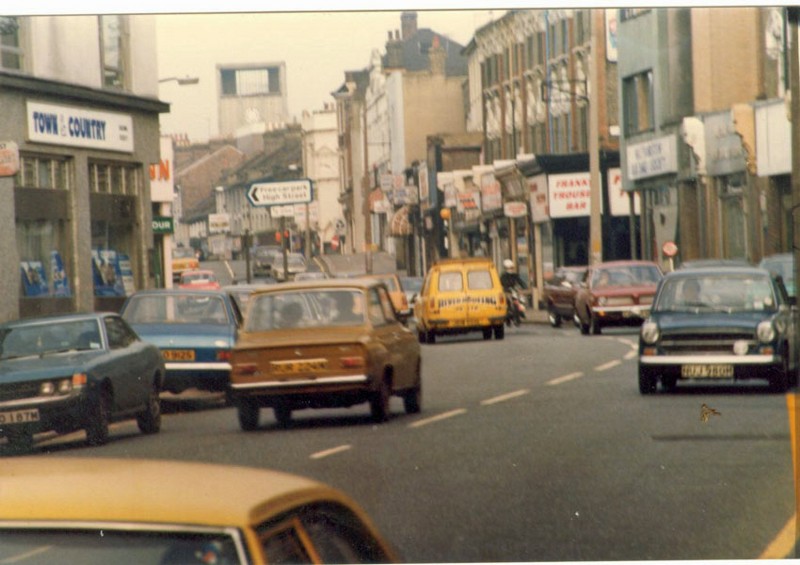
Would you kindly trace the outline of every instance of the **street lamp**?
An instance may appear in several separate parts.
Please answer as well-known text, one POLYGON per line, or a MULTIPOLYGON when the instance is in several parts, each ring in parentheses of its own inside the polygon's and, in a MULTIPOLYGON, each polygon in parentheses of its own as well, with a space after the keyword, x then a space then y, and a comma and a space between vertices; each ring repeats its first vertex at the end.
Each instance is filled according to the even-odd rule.
POLYGON ((169 77, 163 78, 158 80, 158 83, 162 83, 174 81, 181 86, 190 85, 194 85, 199 83, 199 77, 194 77, 186 76, 184 77, 169 77))

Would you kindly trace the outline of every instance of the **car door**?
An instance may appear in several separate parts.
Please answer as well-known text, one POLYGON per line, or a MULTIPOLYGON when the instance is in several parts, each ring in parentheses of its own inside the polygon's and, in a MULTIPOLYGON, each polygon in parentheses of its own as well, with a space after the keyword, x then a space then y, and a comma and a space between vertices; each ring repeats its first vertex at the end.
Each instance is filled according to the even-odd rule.
POLYGON ((373 329, 375 339, 383 346, 387 356, 387 362, 394 368, 394 388, 406 388, 411 386, 410 370, 412 353, 408 343, 416 341, 409 330, 396 319, 390 296, 384 286, 368 289, 368 316, 373 329))
POLYGON ((111 316, 104 319, 109 348, 112 360, 105 368, 105 377, 110 379, 112 383, 116 404, 120 410, 126 410, 140 405, 146 400, 150 382, 152 357, 146 354, 142 342, 120 317, 111 316))

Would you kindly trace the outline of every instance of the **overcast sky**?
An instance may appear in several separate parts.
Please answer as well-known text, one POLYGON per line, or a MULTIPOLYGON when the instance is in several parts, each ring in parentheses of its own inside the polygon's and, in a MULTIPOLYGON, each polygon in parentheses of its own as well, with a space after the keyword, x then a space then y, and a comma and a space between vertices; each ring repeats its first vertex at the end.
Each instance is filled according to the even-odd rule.
MULTIPOLYGON (((163 134, 187 133, 192 141, 203 141, 217 134, 216 64, 286 62, 289 114, 299 120, 302 112, 322 109, 324 103, 334 101, 330 94, 343 84, 345 71, 367 68, 374 48, 384 53, 389 31, 401 29, 400 11, 349 12, 236 13, 156 15, 159 78, 191 76, 200 78, 198 85, 180 86, 174 81, 160 84, 160 99, 171 104, 171 112, 160 119, 163 134)), ((418 11, 418 28, 429 28, 463 45, 470 41, 476 29, 504 14, 505 10, 476 10, 418 11)))

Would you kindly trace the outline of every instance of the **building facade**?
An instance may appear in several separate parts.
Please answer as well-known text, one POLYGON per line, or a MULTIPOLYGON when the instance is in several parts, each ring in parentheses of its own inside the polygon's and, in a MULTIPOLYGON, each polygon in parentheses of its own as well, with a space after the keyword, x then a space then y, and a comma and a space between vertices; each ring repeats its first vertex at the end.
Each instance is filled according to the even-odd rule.
POLYGON ((277 127, 284 127, 289 121, 287 84, 286 83, 286 66, 284 62, 271 63, 231 64, 217 65, 217 79, 219 134, 221 138, 239 137, 243 131, 263 131, 277 127))
POLYGON ((117 309, 131 290, 155 285, 149 262, 154 253, 149 168, 160 160, 159 114, 170 108, 158 100, 154 17, 110 15, 100 16, 0 17, 0 108, 0 127, 7 156, 19 156, 0 178, 0 243, 0 256, 7 267, 0 275, 5 291, 0 299, 0 320, 25 316, 98 309, 117 309))

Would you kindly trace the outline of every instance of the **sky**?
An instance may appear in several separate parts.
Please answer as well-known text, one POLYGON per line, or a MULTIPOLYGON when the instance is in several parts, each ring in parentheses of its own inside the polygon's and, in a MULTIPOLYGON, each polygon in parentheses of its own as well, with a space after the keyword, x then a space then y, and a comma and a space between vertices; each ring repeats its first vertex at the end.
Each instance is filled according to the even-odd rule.
MULTIPOLYGON (((161 117, 161 134, 187 134, 192 142, 201 142, 217 135, 216 64, 286 62, 289 115, 299 121, 303 111, 319 110, 334 100, 331 94, 343 84, 345 71, 364 69, 369 65, 371 53, 377 49, 383 55, 389 31, 401 30, 400 11, 359 11, 325 12, 302 11, 290 13, 230 13, 156 14, 156 19, 159 78, 192 76, 199 78, 199 84, 182 86, 173 81, 160 83, 159 98, 171 105, 170 113, 161 117)), ((418 28, 428 28, 466 46, 478 28, 503 15, 505 9, 495 10, 417 10, 418 28)))

